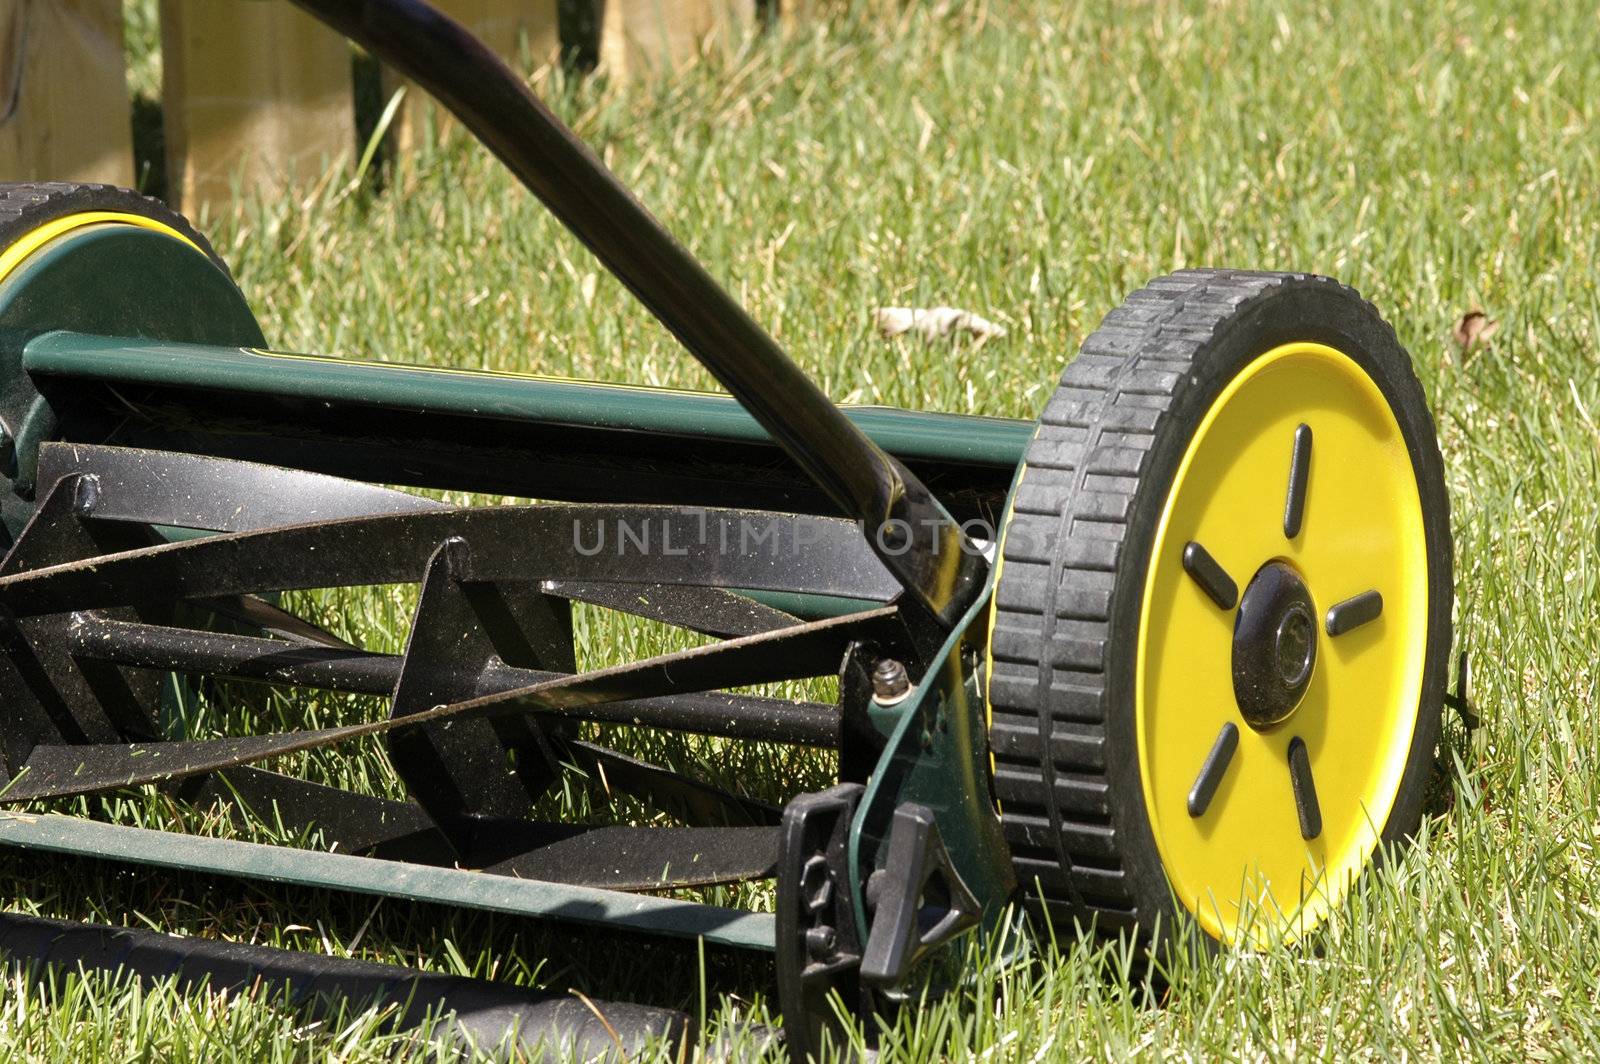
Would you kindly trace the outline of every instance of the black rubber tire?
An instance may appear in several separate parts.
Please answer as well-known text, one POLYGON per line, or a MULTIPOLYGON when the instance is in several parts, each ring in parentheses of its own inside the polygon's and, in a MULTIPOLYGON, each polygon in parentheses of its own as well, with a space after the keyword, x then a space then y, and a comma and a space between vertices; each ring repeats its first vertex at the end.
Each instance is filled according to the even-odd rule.
POLYGON ((1007 535, 998 587, 989 684, 995 793, 1025 899, 1061 934, 1073 928, 1105 935, 1182 927, 1145 808, 1136 742, 1133 685, 1140 607, 1152 541, 1176 468, 1202 418, 1229 380, 1254 358, 1285 342, 1320 341, 1351 356, 1376 382, 1400 423, 1420 490, 1428 564, 1429 616, 1420 712, 1398 796, 1381 836, 1383 843, 1399 843, 1416 830, 1433 768, 1451 642, 1452 554, 1442 462, 1425 396, 1395 332, 1359 294, 1327 277, 1195 269, 1156 279, 1110 313, 1065 371, 1029 448, 1007 521, 1007 535))
POLYGON ((64 216, 95 211, 114 211, 148 218, 166 225, 185 236, 199 248, 231 279, 231 271, 206 239, 182 216, 157 199, 111 185, 57 182, 0 183, 0 250, 7 247, 41 226, 64 216))

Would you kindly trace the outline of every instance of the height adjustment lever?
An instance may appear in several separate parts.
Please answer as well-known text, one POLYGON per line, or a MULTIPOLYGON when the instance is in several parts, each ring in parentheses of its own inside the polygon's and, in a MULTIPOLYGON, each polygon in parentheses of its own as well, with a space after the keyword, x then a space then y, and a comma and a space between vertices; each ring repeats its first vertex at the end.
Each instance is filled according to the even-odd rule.
POLYGON ((898 806, 891 824, 884 866, 873 873, 867 883, 867 903, 873 914, 860 970, 862 980, 886 988, 900 984, 921 958, 980 923, 981 907, 955 868, 940 837, 932 809, 920 804, 906 803, 898 806))

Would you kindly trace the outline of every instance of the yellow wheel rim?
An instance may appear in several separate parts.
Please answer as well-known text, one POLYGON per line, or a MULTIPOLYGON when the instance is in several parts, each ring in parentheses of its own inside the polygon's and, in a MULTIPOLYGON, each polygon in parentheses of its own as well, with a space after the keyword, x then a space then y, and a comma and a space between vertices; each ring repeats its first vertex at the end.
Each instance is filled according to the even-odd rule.
MULTIPOLYGON (((1175 896, 1214 938, 1259 945, 1298 938, 1323 920, 1372 856, 1399 789, 1418 718, 1428 623, 1428 571, 1421 500, 1405 439, 1386 399, 1368 375, 1346 355, 1324 345, 1295 342, 1262 355, 1231 380, 1203 418, 1176 472, 1154 540, 1140 619, 1135 697, 1138 755, 1149 822, 1175 896), (1234 634, 1246 602, 1258 617, 1265 585, 1254 580, 1272 562, 1301 578, 1314 621, 1302 696, 1277 724, 1246 719, 1234 670, 1260 643, 1239 644, 1234 634), (1233 583, 1242 604, 1225 608, 1199 557, 1184 551, 1198 543, 1233 583), (1294 482, 1304 488, 1299 530, 1288 536, 1294 482), (1295 443, 1305 438, 1309 460, 1296 474, 1295 443), (1308 790, 1321 823, 1305 824, 1308 790), (1382 600, 1379 613, 1370 616, 1374 590, 1382 600)), ((1272 643, 1273 662, 1298 660, 1297 637, 1280 635, 1272 643)))

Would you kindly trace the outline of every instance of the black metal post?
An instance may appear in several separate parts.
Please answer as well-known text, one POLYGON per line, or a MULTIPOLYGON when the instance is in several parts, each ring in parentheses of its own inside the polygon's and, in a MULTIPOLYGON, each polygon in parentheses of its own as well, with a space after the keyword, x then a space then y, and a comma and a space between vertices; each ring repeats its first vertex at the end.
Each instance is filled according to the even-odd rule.
POLYGON ((579 138, 546 108, 515 73, 465 29, 421 0, 294 0, 300 6, 404 73, 446 105, 641 301, 695 355, 847 515, 863 521, 876 550, 903 585, 948 628, 980 590, 987 565, 937 500, 910 472, 870 441, 832 402, 607 169, 579 138))

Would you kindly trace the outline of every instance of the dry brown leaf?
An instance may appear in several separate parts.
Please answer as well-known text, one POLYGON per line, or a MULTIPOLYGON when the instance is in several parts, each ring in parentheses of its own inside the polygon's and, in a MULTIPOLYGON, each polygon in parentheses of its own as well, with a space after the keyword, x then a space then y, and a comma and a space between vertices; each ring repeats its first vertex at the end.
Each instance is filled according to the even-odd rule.
POLYGON ((1498 320, 1489 319, 1481 309, 1475 308, 1462 315, 1452 330, 1452 337, 1463 353, 1470 352, 1475 346, 1485 346, 1498 330, 1500 324, 1498 320))
POLYGON ((929 308, 886 307, 877 309, 874 316, 879 331, 886 339, 913 331, 930 340, 949 336, 957 332, 965 332, 980 339, 1004 336, 1006 329, 972 312, 946 306, 929 308))

